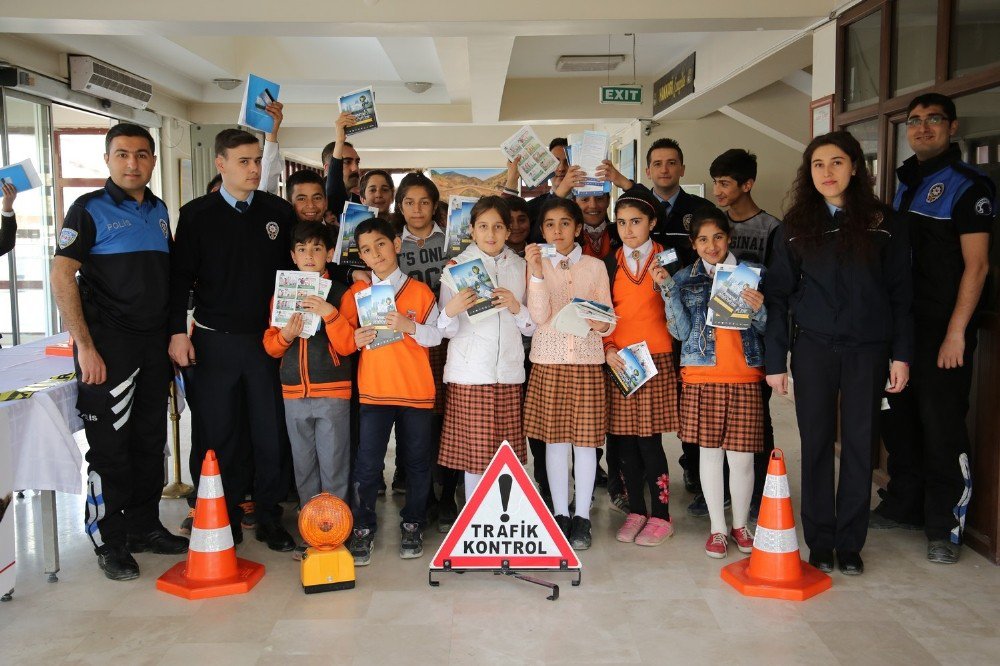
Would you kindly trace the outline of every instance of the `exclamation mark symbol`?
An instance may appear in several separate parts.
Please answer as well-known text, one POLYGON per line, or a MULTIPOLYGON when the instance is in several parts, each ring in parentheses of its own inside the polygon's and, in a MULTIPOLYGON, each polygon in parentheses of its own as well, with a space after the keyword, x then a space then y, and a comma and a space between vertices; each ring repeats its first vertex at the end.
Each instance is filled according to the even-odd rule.
POLYGON ((502 508, 504 512, 501 516, 501 522, 508 522, 510 517, 507 512, 512 484, 512 475, 504 473, 499 478, 499 485, 501 496, 502 508))

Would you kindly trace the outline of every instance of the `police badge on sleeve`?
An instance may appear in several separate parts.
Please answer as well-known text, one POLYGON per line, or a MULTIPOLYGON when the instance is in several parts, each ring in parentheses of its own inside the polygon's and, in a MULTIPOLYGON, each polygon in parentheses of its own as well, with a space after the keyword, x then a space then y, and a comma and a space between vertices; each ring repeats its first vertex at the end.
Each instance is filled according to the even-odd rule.
POLYGON ((58 239, 58 244, 60 249, 64 249, 71 245, 78 237, 78 231, 68 228, 63 228, 58 239))
POLYGON ((159 219, 159 225, 165 239, 169 239, 169 225, 165 219, 159 219))
POLYGON ((982 216, 988 216, 992 214, 992 206, 990 201, 987 197, 983 197, 976 201, 974 206, 976 214, 982 216))
POLYGON ((269 221, 265 227, 267 233, 270 240, 274 240, 277 238, 279 231, 279 225, 274 221, 269 221))

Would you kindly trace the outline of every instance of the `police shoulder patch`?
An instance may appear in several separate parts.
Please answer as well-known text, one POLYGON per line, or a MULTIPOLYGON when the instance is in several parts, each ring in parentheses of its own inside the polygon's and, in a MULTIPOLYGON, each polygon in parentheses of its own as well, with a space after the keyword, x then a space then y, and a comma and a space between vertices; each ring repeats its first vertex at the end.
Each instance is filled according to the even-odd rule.
POLYGON ((976 201, 974 207, 977 215, 986 216, 990 216, 992 213, 992 205, 990 201, 987 197, 982 197, 976 201))
POLYGON ((932 203, 941 197, 945 189, 945 185, 942 181, 933 185, 928 191, 926 198, 926 203, 932 203))
POLYGON ((58 244, 60 249, 65 249, 75 241, 78 236, 78 232, 75 230, 67 228, 63 228, 58 239, 58 244))

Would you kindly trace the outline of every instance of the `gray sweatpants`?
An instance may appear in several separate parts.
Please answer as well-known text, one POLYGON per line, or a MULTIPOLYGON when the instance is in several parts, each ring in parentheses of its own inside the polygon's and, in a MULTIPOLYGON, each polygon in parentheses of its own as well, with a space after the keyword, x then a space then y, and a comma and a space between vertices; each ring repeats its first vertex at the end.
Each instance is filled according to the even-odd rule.
POLYGON ((291 445, 295 480, 301 505, 320 492, 328 492, 349 502, 350 442, 350 400, 337 398, 284 399, 286 424, 291 445))

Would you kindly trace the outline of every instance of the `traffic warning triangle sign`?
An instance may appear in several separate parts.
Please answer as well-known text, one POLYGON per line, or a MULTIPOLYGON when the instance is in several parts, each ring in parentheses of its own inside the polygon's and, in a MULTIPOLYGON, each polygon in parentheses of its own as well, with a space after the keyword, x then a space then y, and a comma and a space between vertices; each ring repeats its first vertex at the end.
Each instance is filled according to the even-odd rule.
POLYGON ((431 561, 430 569, 502 569, 505 562, 510 569, 578 569, 582 565, 552 516, 509 443, 504 441, 492 459, 482 478, 431 561))

